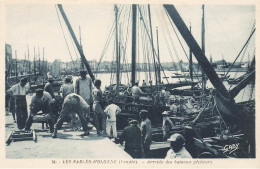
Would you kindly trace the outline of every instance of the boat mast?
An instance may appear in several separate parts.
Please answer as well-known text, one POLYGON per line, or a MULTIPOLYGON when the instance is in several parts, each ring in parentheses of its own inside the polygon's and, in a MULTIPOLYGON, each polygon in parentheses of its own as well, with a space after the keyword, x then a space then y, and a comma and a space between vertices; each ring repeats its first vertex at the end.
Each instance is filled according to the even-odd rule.
POLYGON ((44 46, 43 48, 43 57, 42 68, 43 82, 44 84, 44 77, 47 77, 45 76, 46 74, 45 64, 44 51, 44 46))
MULTIPOLYGON (((205 56, 205 31, 204 16, 204 3, 202 6, 202 37, 201 35, 202 41, 201 41, 202 43, 202 52, 205 56)), ((202 93, 204 97, 206 86, 205 71, 204 73, 203 69, 201 69, 202 75, 202 93)), ((202 99, 204 99, 203 97, 202 99)))
POLYGON ((225 74, 225 67, 226 65, 224 60, 223 53, 222 54, 223 66, 224 72, 224 76, 225 74))
POLYGON ((85 57, 85 56, 82 49, 81 48, 77 40, 73 30, 71 26, 65 13, 61 4, 59 4, 57 5, 64 20, 70 33, 75 44, 78 50, 78 52, 79 52, 83 62, 93 82, 95 81, 95 78, 93 74, 89 64, 86 58, 85 57))
POLYGON ((149 19, 150 33, 151 38, 152 52, 154 61, 154 65, 155 77, 156 85, 158 91, 158 85, 157 72, 156 63, 154 50, 153 37, 152 28, 151 17, 150 6, 148 3, 148 11, 149 19))
MULTIPOLYGON (((79 25, 79 36, 80 40, 79 38, 80 42, 78 43, 80 43, 80 47, 83 52, 83 50, 81 38, 81 28, 79 25)), ((84 66, 82 58, 80 60, 80 68, 83 69, 84 69, 84 66)))
POLYGON ((38 45, 38 73, 39 71, 38 75, 42 74, 41 73, 40 66, 41 68, 40 63, 40 50, 38 45))
POLYGON ((132 4, 132 77, 131 82, 133 87, 135 84, 136 78, 135 80, 136 73, 135 75, 136 67, 136 16, 137 12, 136 7, 137 5, 136 4, 132 4))
POLYGON ((15 61, 16 65, 15 63, 16 67, 15 65, 15 71, 16 83, 18 82, 18 78, 17 65, 17 51, 15 49, 15 53, 16 63, 15 61))
POLYGON ((27 75, 27 70, 26 72, 27 67, 26 58, 26 52, 24 52, 25 55, 23 67, 25 69, 23 70, 25 75, 27 75))
POLYGON ((28 58, 29 70, 29 75, 31 75, 31 64, 29 56, 29 48, 27 43, 28 54, 28 58))
MULTIPOLYGON (((193 81, 193 68, 192 63, 193 65, 192 60, 192 52, 190 47, 189 54, 189 70, 191 81, 193 81)), ((190 34, 191 32, 191 23, 190 25, 190 34)))
POLYGON ((35 47, 34 48, 34 81, 36 84, 36 60, 35 47))
POLYGON ((215 87, 220 94, 226 98, 229 99, 231 98, 226 88, 221 81, 218 76, 214 69, 209 62, 207 58, 194 38, 187 27, 176 9, 173 5, 163 5, 170 17, 173 22, 176 26, 182 36, 187 44, 191 49, 194 55, 201 67, 204 71, 214 87, 215 87))
POLYGON ((120 94, 119 93, 120 77, 120 65, 119 54, 118 39, 118 10, 117 5, 114 5, 115 15, 115 27, 116 31, 115 31, 116 47, 116 61, 117 67, 116 71, 117 69, 116 78, 116 95, 120 94))
MULTIPOLYGON (((159 45, 158 34, 158 27, 156 27, 157 41, 157 48, 158 60, 160 61, 159 49, 159 45)), ((158 62, 158 80, 160 85, 162 81, 161 80, 161 76, 160 65, 158 62)))

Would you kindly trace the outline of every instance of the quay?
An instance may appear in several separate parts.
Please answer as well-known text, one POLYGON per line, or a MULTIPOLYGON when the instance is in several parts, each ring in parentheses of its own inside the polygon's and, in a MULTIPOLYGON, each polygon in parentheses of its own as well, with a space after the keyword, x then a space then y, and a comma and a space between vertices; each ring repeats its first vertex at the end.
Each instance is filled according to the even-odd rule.
MULTIPOLYGON (((64 124, 62 129, 58 131, 58 138, 53 139, 47 129, 42 129, 42 125, 39 123, 33 123, 31 129, 35 129, 37 136, 37 142, 31 141, 21 141, 13 142, 8 146, 5 147, 6 153, 6 159, 45 159, 49 158, 53 159, 78 158, 120 158, 129 159, 133 158, 129 155, 118 145, 113 142, 108 138, 96 135, 96 130, 92 129, 89 136, 80 137, 82 136, 78 136, 84 132, 80 131, 64 131, 68 125, 64 124)), ((11 112, 5 118, 5 138, 7 138, 10 132, 18 130, 16 124, 17 123, 13 123, 11 112)), ((27 103, 30 103, 31 96, 27 96, 27 103)))

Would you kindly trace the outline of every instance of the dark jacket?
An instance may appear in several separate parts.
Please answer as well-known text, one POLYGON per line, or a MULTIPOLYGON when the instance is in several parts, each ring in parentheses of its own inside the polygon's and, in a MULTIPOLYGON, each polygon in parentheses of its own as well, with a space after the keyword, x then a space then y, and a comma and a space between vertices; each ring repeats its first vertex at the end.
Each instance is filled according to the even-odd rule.
POLYGON ((45 84, 44 91, 48 92, 52 97, 52 98, 56 98, 55 97, 52 85, 48 82, 48 83, 45 84))
POLYGON ((134 125, 129 125, 131 126, 126 127, 123 132, 121 136, 120 137, 120 142, 126 141, 125 142, 125 151, 132 150, 139 150, 143 149, 141 147, 141 132, 138 126, 134 125))

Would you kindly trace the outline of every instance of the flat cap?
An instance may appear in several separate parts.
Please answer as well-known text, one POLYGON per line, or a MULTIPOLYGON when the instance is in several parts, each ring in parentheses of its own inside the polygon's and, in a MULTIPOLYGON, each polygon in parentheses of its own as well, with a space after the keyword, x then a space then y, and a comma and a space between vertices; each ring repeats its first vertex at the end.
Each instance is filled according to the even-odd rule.
POLYGON ((34 91, 37 93, 43 92, 43 89, 42 88, 38 88, 34 91))
POLYGON ((19 80, 21 81, 26 82, 28 82, 28 81, 27 77, 23 77, 19 80))
POLYGON ((130 121, 129 124, 138 124, 138 121, 133 119, 133 120, 130 121))
POLYGON ((169 115, 169 111, 165 111, 161 114, 164 115, 169 115))
POLYGON ((171 136, 168 140, 169 141, 173 142, 172 141, 174 142, 179 141, 183 143, 183 145, 186 141, 184 137, 180 134, 178 133, 176 133, 172 135, 171 136))

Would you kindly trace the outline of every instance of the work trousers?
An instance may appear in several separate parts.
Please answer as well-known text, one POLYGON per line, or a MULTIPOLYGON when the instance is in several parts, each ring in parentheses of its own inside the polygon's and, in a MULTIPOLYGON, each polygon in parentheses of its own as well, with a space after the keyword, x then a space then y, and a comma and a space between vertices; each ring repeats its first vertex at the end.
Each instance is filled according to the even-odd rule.
POLYGON ((150 157, 150 147, 152 142, 152 138, 150 137, 147 138, 146 137, 143 143, 144 157, 146 158, 150 157))
POLYGON ((9 103, 9 112, 11 112, 13 117, 13 121, 14 120, 16 119, 15 115, 16 116, 15 114, 16 110, 15 111, 16 108, 15 103, 15 99, 12 97, 11 96, 9 103))
POLYGON ((26 96, 21 95, 17 95, 15 101, 15 112, 17 119, 17 126, 19 130, 20 128, 20 130, 25 128, 26 118, 27 120, 28 114, 27 107, 26 96))
POLYGON ((63 123, 68 117, 72 112, 77 114, 80 120, 84 131, 88 131, 88 129, 89 115, 85 109, 82 109, 80 105, 78 104, 64 103, 62 107, 62 109, 59 117, 57 121, 57 122, 54 127, 55 129, 59 129, 61 128, 63 123), (83 115, 84 114, 86 115, 83 115))
POLYGON ((143 158, 143 152, 140 148, 140 150, 129 150, 125 149, 126 152, 133 158, 143 158))
POLYGON ((166 126, 164 126, 162 127, 163 131, 163 140, 165 141, 169 138, 170 134, 170 130, 168 125, 166 126))
POLYGON ((117 138, 117 134, 116 121, 112 121, 108 120, 106 122, 106 133, 110 136, 112 135, 110 133, 111 129, 112 127, 113 137, 116 138, 117 138))
POLYGON ((96 127, 97 133, 98 133, 103 130, 103 134, 105 135, 107 134, 106 131, 106 118, 107 118, 104 111, 101 106, 99 102, 95 102, 93 103, 94 119, 94 126, 96 127))
POLYGON ((33 117, 40 111, 42 111, 43 114, 46 114, 46 118, 48 123, 50 127, 50 131, 54 130, 53 129, 55 119, 55 115, 53 115, 51 110, 50 107, 50 106, 47 101, 44 103, 42 103, 36 102, 34 106, 31 108, 29 117, 28 118, 26 122, 25 130, 29 130, 33 122, 33 117))

